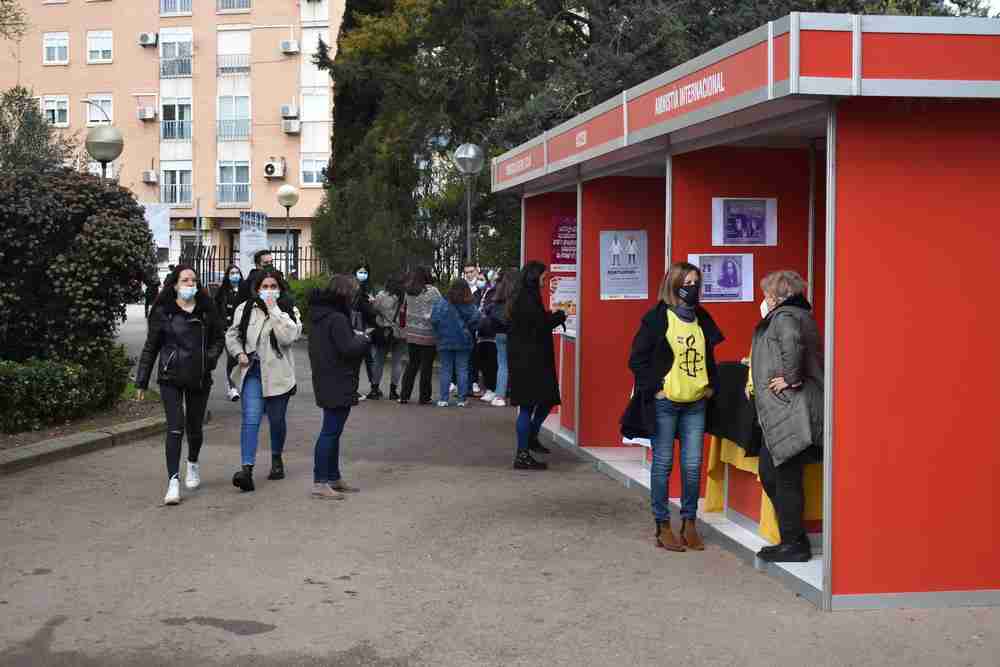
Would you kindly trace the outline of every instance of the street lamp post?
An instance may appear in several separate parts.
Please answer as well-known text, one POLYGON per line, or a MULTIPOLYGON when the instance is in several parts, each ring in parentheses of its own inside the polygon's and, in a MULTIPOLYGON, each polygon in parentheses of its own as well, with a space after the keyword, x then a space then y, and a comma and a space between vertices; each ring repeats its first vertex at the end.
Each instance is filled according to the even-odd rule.
POLYGON ((467 143, 459 146, 454 155, 454 161, 459 171, 463 174, 466 184, 467 223, 466 236, 466 260, 470 265, 473 261, 472 252, 471 223, 472 209, 471 198, 472 194, 473 180, 482 170, 484 163, 484 153, 478 145, 467 143))
POLYGON ((286 209, 286 224, 285 229, 286 251, 286 272, 291 277, 291 261, 292 257, 290 239, 290 209, 297 204, 299 197, 299 192, 292 184, 285 184, 280 187, 277 193, 278 203, 286 209))
POLYGON ((109 124, 94 126, 88 131, 85 146, 88 153, 93 159, 101 163, 102 167, 102 184, 106 179, 107 164, 118 158, 123 151, 124 141, 121 131, 111 125, 111 119, 102 107, 90 100, 82 100, 83 104, 88 104, 99 109, 109 124))

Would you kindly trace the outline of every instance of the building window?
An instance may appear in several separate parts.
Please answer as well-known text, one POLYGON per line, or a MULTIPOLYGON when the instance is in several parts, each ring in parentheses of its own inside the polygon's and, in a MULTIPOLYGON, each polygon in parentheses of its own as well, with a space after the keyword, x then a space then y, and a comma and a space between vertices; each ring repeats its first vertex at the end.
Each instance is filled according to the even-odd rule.
POLYGON ((250 203, 250 167, 248 161, 219 161, 217 203, 222 204, 239 204, 250 203))
POLYGON ((161 139, 165 141, 181 141, 190 142, 192 138, 192 107, 190 98, 181 98, 175 99, 165 98, 162 103, 161 124, 161 139))
POLYGON ((87 119, 88 125, 92 125, 107 124, 113 122, 114 117, 113 112, 113 96, 110 94, 94 94, 89 96, 90 104, 87 104, 87 119))
POLYGON ((221 12, 228 11, 247 11, 251 9, 252 5, 251 0, 217 0, 217 11, 221 12))
POLYGON ((161 61, 160 74, 161 78, 180 78, 192 76, 192 43, 190 35, 176 35, 161 35, 160 51, 161 61))
POLYGON ((218 122, 217 137, 219 141, 236 141, 248 139, 251 131, 250 100, 249 96, 220 96, 218 100, 218 122))
POLYGON ((192 13, 192 0, 160 0, 160 15, 188 15, 192 13))
POLYGON ((69 64, 69 33, 65 32, 58 33, 45 33, 43 37, 44 52, 43 59, 44 64, 69 64))
POLYGON ((42 98, 42 110, 48 122, 55 127, 69 127, 69 100, 68 96, 46 96, 42 98))
POLYGON ((192 170, 188 169, 163 169, 161 183, 161 203, 176 205, 190 205, 193 200, 192 183, 192 170))
POLYGON ((113 35, 112 31, 91 31, 87 33, 87 45, 88 63, 93 64, 98 64, 111 63, 113 58, 113 35))
POLYGON ((326 168, 328 160, 327 156, 303 156, 301 164, 301 182, 303 186, 322 185, 325 183, 325 177, 323 172, 326 168))

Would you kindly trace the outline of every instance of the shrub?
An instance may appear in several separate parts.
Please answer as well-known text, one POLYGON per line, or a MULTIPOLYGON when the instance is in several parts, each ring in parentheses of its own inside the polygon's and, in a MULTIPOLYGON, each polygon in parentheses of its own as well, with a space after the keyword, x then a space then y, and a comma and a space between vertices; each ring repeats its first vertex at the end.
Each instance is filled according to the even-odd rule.
POLYGON ((293 280, 289 281, 289 286, 291 294, 296 306, 299 310, 302 317, 304 329, 304 333, 308 334, 310 326, 310 314, 308 300, 308 293, 314 289, 329 287, 330 277, 321 275, 312 278, 300 280, 293 280))
POLYGON ((140 300, 144 270, 154 263, 151 234, 145 221, 143 209, 129 190, 67 168, 38 169, 10 164, 0 172, 0 306, 0 358, 22 362, 28 358, 59 359, 82 362, 103 353, 113 341, 119 322, 125 317, 125 303, 140 300))
POLYGON ((51 359, 47 360, 32 359, 22 362, 0 360, 0 431, 11 433, 32 429, 37 430, 47 425, 81 417, 114 405, 124 392, 133 362, 122 345, 109 345, 100 353, 95 354, 85 364, 51 359))

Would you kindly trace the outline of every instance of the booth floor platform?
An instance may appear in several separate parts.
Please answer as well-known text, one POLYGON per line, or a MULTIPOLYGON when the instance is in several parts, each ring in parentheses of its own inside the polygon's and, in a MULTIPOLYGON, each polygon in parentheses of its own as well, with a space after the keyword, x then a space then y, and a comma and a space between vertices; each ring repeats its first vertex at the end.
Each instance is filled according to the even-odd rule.
MULTIPOLYGON (((757 569, 779 579, 791 590, 819 606, 822 602, 823 556, 816 553, 808 563, 767 563, 757 560, 754 554, 769 543, 750 528, 728 518, 721 512, 706 513, 699 511, 699 519, 705 530, 705 535, 750 563, 757 569)), ((558 414, 550 416, 543 425, 543 434, 556 444, 594 462, 599 471, 642 493, 647 500, 650 487, 650 470, 644 465, 645 447, 577 447, 572 433, 561 428, 558 414)), ((680 498, 670 498, 671 506, 677 511, 680 507, 680 498)))

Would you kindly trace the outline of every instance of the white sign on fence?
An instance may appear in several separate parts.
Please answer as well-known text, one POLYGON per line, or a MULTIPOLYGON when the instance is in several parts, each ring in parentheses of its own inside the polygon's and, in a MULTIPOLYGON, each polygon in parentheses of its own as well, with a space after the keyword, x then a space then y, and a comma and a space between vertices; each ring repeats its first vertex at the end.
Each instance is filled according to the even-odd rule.
POLYGON ((240 213, 240 267, 246 277, 254 267, 253 256, 257 251, 269 248, 267 236, 267 215, 261 212, 244 211, 240 213))

